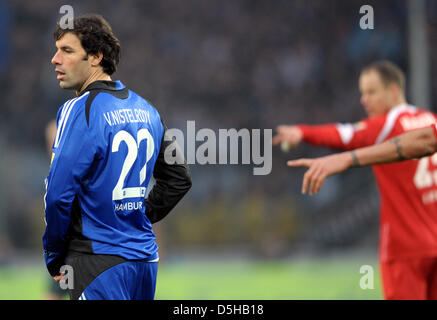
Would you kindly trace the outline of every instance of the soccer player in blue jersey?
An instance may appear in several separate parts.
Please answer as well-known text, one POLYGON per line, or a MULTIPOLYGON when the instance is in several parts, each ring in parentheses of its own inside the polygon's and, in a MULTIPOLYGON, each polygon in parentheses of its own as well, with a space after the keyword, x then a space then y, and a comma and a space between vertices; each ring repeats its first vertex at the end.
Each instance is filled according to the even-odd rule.
POLYGON ((156 285, 158 250, 151 224, 164 218, 191 187, 191 175, 182 154, 176 151, 176 164, 165 163, 164 152, 170 145, 172 150, 179 150, 170 139, 164 139, 166 129, 157 110, 140 96, 125 87, 122 82, 111 79, 120 58, 120 44, 108 23, 100 15, 85 15, 74 19, 74 29, 62 29, 58 23, 54 33, 57 50, 52 60, 61 88, 75 90, 77 97, 68 101, 59 109, 57 117, 57 133, 54 141, 51 168, 46 180, 45 213, 46 228, 43 238, 44 256, 49 273, 58 281, 62 278, 75 279, 68 286, 71 299, 153 299, 156 285), (63 265, 70 266, 73 273, 72 277, 60 273, 63 265), (153 174, 156 184, 146 198, 147 188, 153 174))

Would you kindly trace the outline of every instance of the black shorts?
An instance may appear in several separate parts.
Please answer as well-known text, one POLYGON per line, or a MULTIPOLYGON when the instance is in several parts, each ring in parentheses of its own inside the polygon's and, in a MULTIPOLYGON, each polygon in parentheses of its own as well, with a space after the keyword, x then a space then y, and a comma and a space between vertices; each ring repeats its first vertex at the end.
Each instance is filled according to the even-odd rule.
POLYGON ((69 296, 71 300, 77 300, 88 285, 104 271, 114 266, 127 261, 127 260, 121 257, 113 255, 98 255, 71 251, 67 254, 66 261, 66 265, 71 266, 74 275, 71 277, 66 276, 67 279, 73 279, 73 284, 67 283, 69 296))

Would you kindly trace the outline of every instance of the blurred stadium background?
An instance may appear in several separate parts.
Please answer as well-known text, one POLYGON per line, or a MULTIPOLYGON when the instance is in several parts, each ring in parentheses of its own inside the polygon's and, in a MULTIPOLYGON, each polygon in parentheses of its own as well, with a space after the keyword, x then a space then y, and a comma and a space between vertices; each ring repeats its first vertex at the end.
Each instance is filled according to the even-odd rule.
MULTIPOLYGON (((63 4, 72 5, 76 15, 90 12, 102 14, 112 26, 122 45, 122 59, 115 77, 146 98, 158 108, 169 127, 186 131, 186 120, 196 120, 196 128, 272 129, 283 123, 351 122, 366 117, 359 102, 357 80, 360 68, 374 59, 391 59, 407 72, 408 102, 432 109, 436 102, 436 83, 430 76, 437 67, 437 1, 303 0, 252 1, 240 0, 205 1, 198 0, 124 1, 0 1, 0 94, 2 98, 0 122, 0 299, 42 299, 48 290, 50 280, 43 264, 41 237, 44 229, 43 214, 44 179, 49 169, 44 133, 46 124, 55 117, 58 107, 73 94, 60 89, 50 60, 55 51, 52 30, 60 16, 59 9, 63 4), (375 30, 360 30, 361 5, 372 5, 375 16, 375 30)), ((329 179, 321 193, 314 197, 300 196, 301 180, 304 170, 288 169, 284 164, 289 158, 324 155, 332 151, 302 145, 288 154, 273 149, 273 170, 269 176, 252 176, 252 165, 191 165, 194 186, 187 196, 168 217, 157 225, 158 242, 162 249, 157 292, 158 299, 381 299, 377 257, 379 200, 370 168, 356 169, 329 179), (366 291, 360 288, 360 266, 372 265, 375 271, 375 289, 366 291)))

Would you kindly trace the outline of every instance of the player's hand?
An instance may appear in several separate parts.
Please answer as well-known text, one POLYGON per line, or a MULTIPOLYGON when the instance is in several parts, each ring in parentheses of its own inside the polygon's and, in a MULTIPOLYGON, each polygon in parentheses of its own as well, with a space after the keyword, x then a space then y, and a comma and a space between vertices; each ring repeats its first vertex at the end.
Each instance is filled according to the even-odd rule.
POLYGON ((53 277, 56 282, 61 282, 59 281, 63 278, 64 274, 61 274, 57 275, 53 277))
POLYGON ((290 125, 292 126, 285 125, 281 125, 276 128, 277 134, 273 137, 272 142, 273 145, 277 145, 284 142, 287 143, 290 148, 294 148, 295 147, 301 142, 303 134, 301 130, 298 126, 290 125))
POLYGON ((352 156, 348 153, 340 153, 324 157, 311 159, 305 159, 291 160, 287 162, 287 165, 291 167, 300 167, 304 166, 309 168, 304 175, 302 187, 302 194, 306 194, 309 189, 309 194, 312 195, 319 192, 326 178, 331 175, 344 171, 352 165, 352 156))

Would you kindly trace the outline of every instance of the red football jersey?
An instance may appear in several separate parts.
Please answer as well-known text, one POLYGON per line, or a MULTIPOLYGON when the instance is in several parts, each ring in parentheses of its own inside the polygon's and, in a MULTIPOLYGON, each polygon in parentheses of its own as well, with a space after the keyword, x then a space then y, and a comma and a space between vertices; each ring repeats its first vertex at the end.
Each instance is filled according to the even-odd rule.
MULTIPOLYGON (((395 258, 409 258, 414 257, 437 256, 437 153, 431 156, 415 160, 372 166, 377 182, 380 193, 381 204, 380 219, 380 232, 379 253, 381 262, 386 262, 395 258)), ((431 126, 436 120, 435 114, 406 104, 394 107, 386 114, 365 119, 355 124, 331 124, 319 126, 299 126, 303 132, 303 140, 308 143, 346 150, 350 150, 376 144, 408 131, 431 126)))

